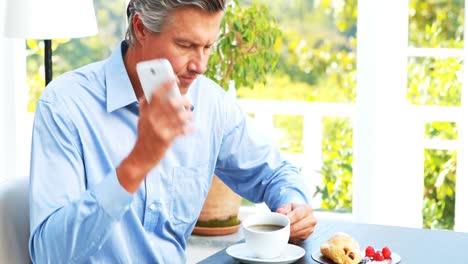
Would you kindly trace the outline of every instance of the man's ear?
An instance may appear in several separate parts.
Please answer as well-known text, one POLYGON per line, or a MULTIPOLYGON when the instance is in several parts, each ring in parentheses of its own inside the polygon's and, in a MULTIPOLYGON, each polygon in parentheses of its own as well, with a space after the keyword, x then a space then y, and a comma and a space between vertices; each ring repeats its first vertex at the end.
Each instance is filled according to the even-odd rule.
POLYGON ((135 34, 137 42, 141 44, 141 42, 145 40, 150 32, 148 30, 144 25, 141 19, 139 14, 138 13, 133 16, 133 27, 135 34))

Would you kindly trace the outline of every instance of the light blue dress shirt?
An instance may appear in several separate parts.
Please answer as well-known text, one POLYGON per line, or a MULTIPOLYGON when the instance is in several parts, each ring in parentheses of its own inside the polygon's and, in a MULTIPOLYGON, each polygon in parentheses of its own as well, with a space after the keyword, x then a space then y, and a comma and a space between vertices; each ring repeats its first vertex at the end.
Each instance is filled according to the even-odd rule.
POLYGON ((237 103, 215 83, 203 76, 196 79, 188 92, 194 106, 194 125, 196 130, 193 134, 177 138, 161 162, 148 175, 135 194, 130 194, 120 185, 116 175, 116 168, 132 149, 137 138, 137 124, 139 116, 138 104, 123 62, 123 55, 126 51, 126 43, 122 42, 109 58, 62 75, 49 84, 38 102, 33 131, 30 198, 31 206, 31 222, 30 253, 34 263, 184 263, 186 242, 194 226, 215 173, 236 192, 254 202, 265 202, 273 210, 283 204, 292 202, 309 203, 308 194, 296 168, 282 158, 279 151, 254 129, 252 122, 241 110, 237 103))

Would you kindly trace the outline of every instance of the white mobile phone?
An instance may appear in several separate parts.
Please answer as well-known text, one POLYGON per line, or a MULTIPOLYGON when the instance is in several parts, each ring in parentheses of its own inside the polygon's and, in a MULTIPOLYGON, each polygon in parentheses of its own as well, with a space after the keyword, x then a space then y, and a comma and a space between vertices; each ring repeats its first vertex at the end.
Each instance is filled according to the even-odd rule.
MULTIPOLYGON (((136 68, 139 79, 147 102, 151 102, 151 96, 154 89, 158 89, 165 81, 170 80, 174 80, 176 78, 171 65, 167 59, 157 59, 153 60, 145 61, 137 63, 136 68)), ((180 96, 180 92, 178 87, 175 82, 170 92, 169 96, 180 96)))

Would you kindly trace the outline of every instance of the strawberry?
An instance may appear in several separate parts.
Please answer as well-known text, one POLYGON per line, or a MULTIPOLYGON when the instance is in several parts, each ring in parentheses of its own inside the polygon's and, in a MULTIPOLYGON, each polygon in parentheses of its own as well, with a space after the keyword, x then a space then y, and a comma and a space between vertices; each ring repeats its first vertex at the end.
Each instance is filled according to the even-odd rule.
POLYGON ((391 252, 389 248, 388 247, 384 247, 382 250, 382 254, 385 259, 391 259, 391 252))
POLYGON ((373 259, 376 261, 383 261, 384 259, 384 255, 383 257, 382 252, 378 251, 374 254, 373 259))
POLYGON ((367 246, 365 250, 365 256, 368 257, 373 258, 375 253, 375 249, 371 246, 367 246))

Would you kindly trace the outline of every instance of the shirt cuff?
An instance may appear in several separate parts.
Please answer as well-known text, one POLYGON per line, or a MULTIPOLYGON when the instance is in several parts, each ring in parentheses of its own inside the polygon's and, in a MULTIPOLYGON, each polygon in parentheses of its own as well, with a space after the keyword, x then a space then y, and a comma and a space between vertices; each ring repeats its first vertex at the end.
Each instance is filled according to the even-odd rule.
POLYGON ((133 195, 128 192, 121 186, 116 173, 114 169, 97 185, 94 191, 98 203, 104 210, 108 214, 115 219, 120 219, 127 210, 128 210, 133 199, 133 195))
POLYGON ((294 193, 295 194, 290 194, 285 197, 284 198, 279 200, 275 207, 271 208, 275 211, 280 207, 284 205, 291 204, 308 204, 308 202, 302 195, 294 193))

